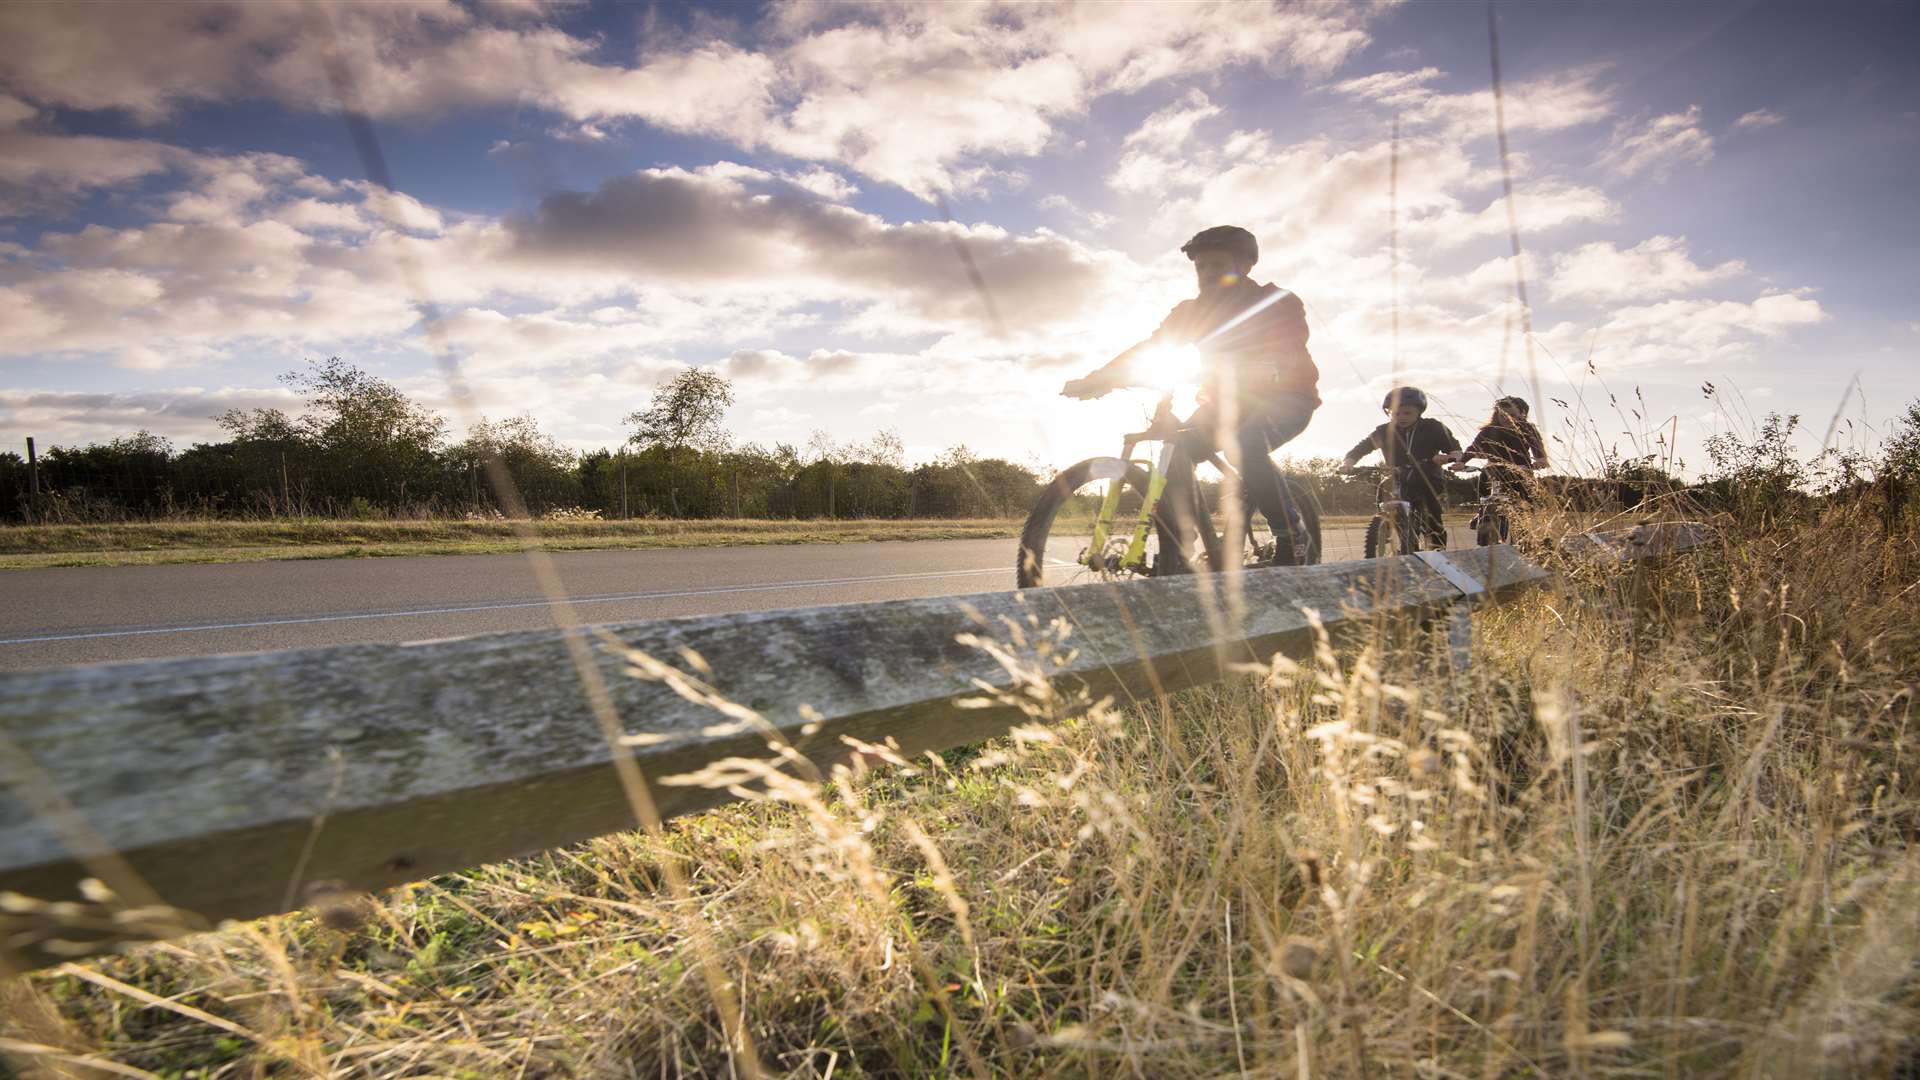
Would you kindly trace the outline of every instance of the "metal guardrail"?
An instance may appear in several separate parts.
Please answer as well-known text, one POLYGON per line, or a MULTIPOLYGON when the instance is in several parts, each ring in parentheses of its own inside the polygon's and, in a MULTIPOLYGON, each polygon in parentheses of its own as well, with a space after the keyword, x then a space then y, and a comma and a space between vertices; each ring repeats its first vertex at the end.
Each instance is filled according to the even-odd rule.
MULTIPOLYGON (((551 631, 65 668, 0 676, 0 962, 18 971, 109 940, 132 940, 300 907, 320 890, 373 890, 636 826, 608 745, 575 679, 562 633, 551 631), (118 894, 109 900, 88 879, 107 882, 118 894)), ((1243 573, 1234 584, 1214 575, 643 622, 599 628, 590 641, 634 758, 664 819, 733 799, 727 791, 661 783, 730 757, 767 757, 769 738, 782 738, 822 768, 849 757, 851 740, 892 745, 905 757, 987 739, 1027 719, 1016 708, 978 705, 982 686, 1009 687, 1013 678, 994 657, 955 638, 1068 621, 1072 652, 1050 678, 1100 694, 1148 695, 1217 681, 1235 664, 1312 653, 1311 609, 1336 637, 1346 627, 1451 615, 1455 649, 1464 650, 1467 607, 1548 580, 1552 574, 1506 546, 1243 573), (697 654, 716 693, 761 713, 773 731, 730 722, 658 681, 632 677, 627 649, 668 660, 697 654)), ((1661 526, 1634 536, 1590 534, 1570 543, 1582 555, 1624 560, 1688 549, 1700 540, 1692 526, 1661 526)))

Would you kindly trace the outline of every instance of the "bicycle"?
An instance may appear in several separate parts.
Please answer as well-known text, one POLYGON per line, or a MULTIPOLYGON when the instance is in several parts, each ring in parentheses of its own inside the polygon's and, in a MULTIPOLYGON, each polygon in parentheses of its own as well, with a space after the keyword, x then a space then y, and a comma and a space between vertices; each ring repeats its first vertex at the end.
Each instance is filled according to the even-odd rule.
POLYGON ((1371 559, 1387 555, 1412 555, 1421 549, 1425 530, 1421 528, 1412 502, 1404 497, 1404 490, 1414 466, 1403 465, 1396 468, 1381 467, 1376 489, 1376 511, 1366 527, 1363 552, 1363 558, 1371 559))
POLYGON ((1456 475, 1469 476, 1483 472, 1488 482, 1487 492, 1475 503, 1475 513, 1470 523, 1478 546, 1489 546, 1508 542, 1511 534, 1510 498, 1507 492, 1507 482, 1499 470, 1476 470, 1464 465, 1457 464, 1448 467, 1456 475))
MULTIPOLYGON (((1162 395, 1146 430, 1124 435, 1120 456, 1090 458, 1063 469, 1041 492, 1023 528, 1017 573, 1018 588, 1110 581, 1168 573, 1158 548, 1160 523, 1173 523, 1162 503, 1174 438, 1186 430, 1172 412, 1173 393, 1162 395), (1158 457, 1139 462, 1132 457, 1139 443, 1161 441, 1158 457), (1115 525, 1126 520, 1131 515, 1131 527, 1121 533, 1115 525), (1062 571, 1058 581, 1048 574, 1049 569, 1062 571), (1071 550, 1072 562, 1057 557, 1071 550)), ((1283 543, 1270 529, 1264 541, 1251 527, 1254 511, 1248 506, 1238 565, 1248 568, 1319 563, 1321 554, 1320 512, 1313 497, 1283 478, 1291 514, 1291 543, 1283 543)), ((1207 568, 1217 572, 1229 567, 1224 537, 1214 531, 1204 494, 1197 482, 1190 485, 1194 504, 1187 509, 1199 534, 1207 568)), ((1231 467, 1216 454, 1206 459, 1226 476, 1235 476, 1231 467)))

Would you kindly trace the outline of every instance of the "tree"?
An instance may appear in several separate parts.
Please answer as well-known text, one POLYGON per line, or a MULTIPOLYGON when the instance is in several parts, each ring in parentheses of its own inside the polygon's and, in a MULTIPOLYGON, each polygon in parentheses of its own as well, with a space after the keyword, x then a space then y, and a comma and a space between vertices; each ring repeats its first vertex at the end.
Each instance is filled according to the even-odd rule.
POLYGON ((668 492, 673 515, 681 516, 677 475, 686 449, 720 451, 729 441, 721 422, 734 399, 730 383, 723 376, 702 368, 689 368, 656 387, 649 409, 628 414, 622 421, 637 427, 629 442, 644 449, 660 446, 667 452, 670 471, 675 474, 668 492))
POLYGON ((729 439, 722 425, 726 410, 735 400, 728 380, 714 372, 699 368, 689 368, 657 386, 649 409, 628 414, 623 422, 637 426, 629 441, 641 447, 660 445, 672 450, 691 448, 707 450, 723 450, 729 439))
POLYGON ((529 414, 498 421, 481 420, 470 428, 467 438, 447 451, 445 459, 455 480, 465 485, 469 499, 478 502, 478 493, 486 486, 484 471, 489 460, 499 458, 526 508, 535 514, 558 506, 577 506, 582 489, 573 452, 557 444, 529 414))

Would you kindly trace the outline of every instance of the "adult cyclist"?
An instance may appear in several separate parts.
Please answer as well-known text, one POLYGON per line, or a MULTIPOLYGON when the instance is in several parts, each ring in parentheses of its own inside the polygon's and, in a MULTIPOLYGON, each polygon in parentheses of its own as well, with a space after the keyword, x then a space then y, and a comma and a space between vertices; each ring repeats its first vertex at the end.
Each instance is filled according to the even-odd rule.
POLYGON ((1142 369, 1157 346, 1196 346, 1204 362, 1200 404, 1174 446, 1162 505, 1172 508, 1173 520, 1158 522, 1161 557, 1155 573, 1185 573, 1198 527, 1185 510, 1193 504, 1194 465, 1230 443, 1237 444, 1243 497, 1266 518, 1285 551, 1292 549, 1287 535, 1295 519, 1284 483, 1271 458, 1272 452, 1304 431, 1320 401, 1317 392, 1318 371, 1307 348, 1309 332, 1301 300, 1288 290, 1248 277, 1259 256, 1257 238, 1242 227, 1218 226, 1198 232, 1180 249, 1193 263, 1199 295, 1178 304, 1151 336, 1085 377, 1065 383, 1064 396, 1091 400, 1117 389, 1154 380, 1142 369), (1221 430, 1227 417, 1233 418, 1232 430, 1221 430))
POLYGON ((1343 460, 1343 468, 1352 469, 1363 458, 1378 449, 1387 468, 1401 475, 1401 496, 1412 504, 1417 527, 1425 530, 1435 551, 1448 546, 1440 494, 1446 487, 1441 467, 1457 460, 1460 444, 1441 421, 1423 416, 1429 404, 1425 392, 1412 386, 1390 389, 1381 406, 1390 418, 1353 446, 1343 460))

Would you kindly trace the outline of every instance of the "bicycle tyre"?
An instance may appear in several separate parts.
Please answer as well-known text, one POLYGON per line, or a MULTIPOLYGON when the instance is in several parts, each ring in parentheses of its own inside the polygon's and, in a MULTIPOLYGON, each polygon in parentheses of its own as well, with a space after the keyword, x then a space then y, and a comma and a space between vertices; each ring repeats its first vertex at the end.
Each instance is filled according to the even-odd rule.
POLYGON ((1390 555, 1412 555, 1418 548, 1418 537, 1414 534, 1408 514, 1399 511, 1390 517, 1378 512, 1369 522, 1366 530, 1363 548, 1363 557, 1369 559, 1390 555))
POLYGON ((1489 546, 1508 542, 1510 535, 1510 523, 1506 515, 1497 512, 1483 511, 1477 520, 1476 531, 1476 543, 1480 546, 1489 546))
MULTIPOLYGON (((1040 493, 1023 527, 1016 567, 1017 588, 1041 587, 1047 584, 1045 570, 1048 564, 1047 544, 1052 539, 1057 517, 1089 485, 1116 478, 1140 498, 1144 498, 1149 483, 1145 470, 1116 458, 1090 458, 1062 470, 1040 493)), ((1097 575, 1089 568, 1081 567, 1086 581, 1101 580, 1107 575, 1097 575)), ((1055 561, 1076 558, 1081 552, 1054 552, 1055 561)), ((1116 529, 1125 521, 1130 526, 1131 519, 1116 519, 1116 529)))
POLYGON ((1420 550, 1422 541, 1421 532, 1416 526, 1415 517, 1410 509, 1400 509, 1395 513, 1395 527, 1398 534, 1396 547, 1398 555, 1411 556, 1420 550))
MULTIPOLYGON (((1304 565, 1318 565, 1322 560, 1323 552, 1321 514, 1317 498, 1311 491, 1284 480, 1290 501, 1301 518, 1302 525, 1307 535, 1307 550, 1304 565)), ((1275 556, 1271 565, 1280 566, 1297 565, 1289 546, 1278 543, 1278 533, 1269 522, 1269 531, 1274 534, 1276 543, 1275 556)))

